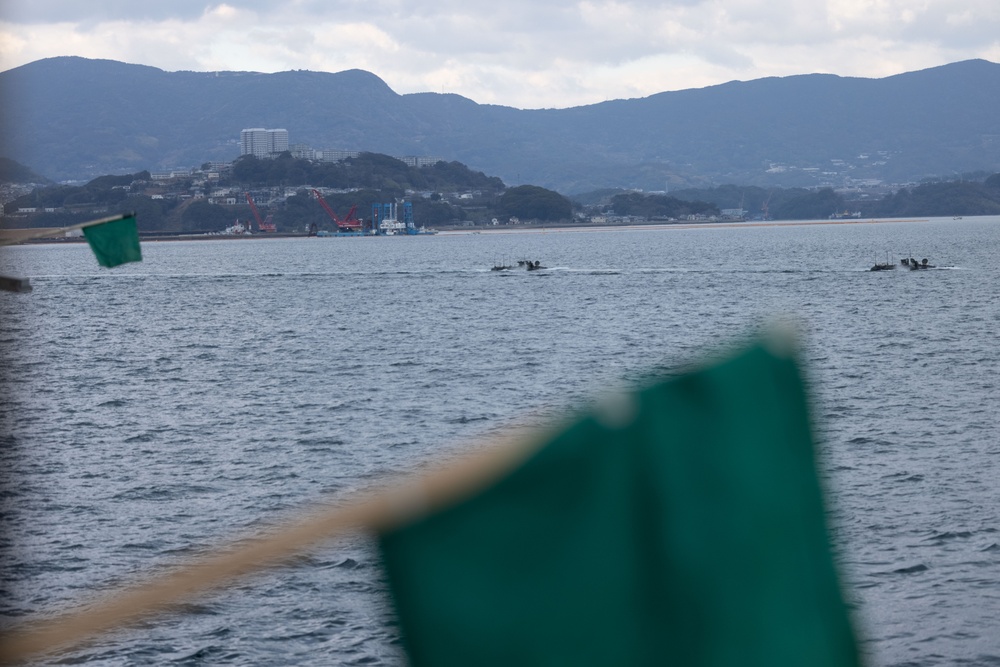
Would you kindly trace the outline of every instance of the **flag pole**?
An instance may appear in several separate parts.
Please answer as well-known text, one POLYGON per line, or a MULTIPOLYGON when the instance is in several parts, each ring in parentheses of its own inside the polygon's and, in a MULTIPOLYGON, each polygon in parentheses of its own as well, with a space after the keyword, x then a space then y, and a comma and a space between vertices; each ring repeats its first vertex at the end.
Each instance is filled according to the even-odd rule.
POLYGON ((6 630, 0 638, 0 664, 17 664, 49 652, 70 647, 169 608, 186 599, 262 569, 279 565, 293 556, 330 539, 355 530, 379 531, 404 524, 434 509, 470 496, 515 467, 541 446, 554 431, 549 428, 527 430, 522 428, 468 456, 430 473, 412 475, 401 482, 377 492, 359 493, 340 504, 322 506, 310 513, 304 513, 290 525, 261 537, 233 541, 194 561, 107 595, 98 601, 80 605, 57 616, 27 621, 6 630))
POLYGON ((69 232, 107 223, 121 220, 136 216, 135 211, 131 212, 94 220, 54 229, 50 228, 46 228, 40 231, 35 231, 0 239, 0 246, 14 245, 29 240, 37 238, 51 237, 64 234, 69 232))

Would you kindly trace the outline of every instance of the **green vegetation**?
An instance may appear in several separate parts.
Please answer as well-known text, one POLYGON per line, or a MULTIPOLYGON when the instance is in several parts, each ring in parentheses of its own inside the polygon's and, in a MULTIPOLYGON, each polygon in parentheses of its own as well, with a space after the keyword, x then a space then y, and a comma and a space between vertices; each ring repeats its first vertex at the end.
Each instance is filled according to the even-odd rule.
MULTIPOLYGON (((223 230, 234 222, 235 217, 232 210, 228 207, 212 204, 203 199, 190 201, 187 205, 182 205, 177 208, 177 213, 179 217, 179 231, 223 230)), ((142 229, 149 229, 148 224, 145 217, 140 215, 136 218, 143 221, 142 229)), ((171 225, 174 229, 178 229, 177 225, 171 225)), ((174 216, 175 221, 178 216, 174 216)))
POLYGON ((836 193, 830 188, 823 188, 817 191, 798 192, 783 201, 776 203, 775 207, 769 211, 774 219, 803 220, 825 218, 834 213, 840 212, 845 210, 844 198, 836 193))
POLYGON ((569 220, 572 216, 572 204, 568 199, 556 192, 532 185, 523 185, 508 189, 499 199, 499 212, 505 217, 516 217, 525 221, 532 220, 548 221, 552 222, 569 220))
POLYGON ((134 196, 133 188, 151 182, 148 170, 129 175, 101 176, 82 186, 59 185, 37 188, 3 205, 5 215, 10 215, 23 208, 33 208, 39 211, 27 219, 18 219, 15 225, 9 218, 4 226, 49 227, 66 226, 89 220, 99 216, 135 211, 143 229, 148 230, 166 229, 169 214, 180 205, 180 200, 154 199, 150 196, 134 196))
POLYGON ((0 157, 0 183, 50 183, 49 179, 37 174, 27 167, 11 159, 4 157, 0 157))
POLYGON ((419 225, 444 225, 473 219, 482 220, 493 214, 497 196, 505 189, 501 179, 470 170, 458 162, 439 162, 431 166, 411 167, 390 156, 368 153, 333 164, 296 159, 286 153, 271 161, 248 156, 239 159, 220 179, 209 182, 196 176, 164 182, 153 181, 148 171, 118 176, 101 176, 82 186, 60 185, 36 189, 3 205, 8 216, 26 207, 38 211, 30 217, 6 221, 6 226, 65 226, 102 216, 136 210, 142 231, 195 232, 221 231, 238 220, 252 220, 252 212, 244 197, 245 191, 298 188, 297 192, 272 206, 260 205, 261 216, 271 215, 279 231, 302 231, 311 227, 332 230, 336 227, 312 193, 313 188, 340 190, 323 197, 342 219, 355 206, 357 219, 369 217, 372 204, 408 197, 413 202, 414 216, 419 225), (237 204, 210 203, 213 191, 227 191, 237 204), (468 193, 460 204, 445 200, 444 193, 468 193))
POLYGON ((724 185, 707 189, 687 189, 674 192, 675 197, 685 200, 698 200, 711 203, 721 209, 745 209, 747 218, 790 219, 820 219, 829 217, 832 213, 845 211, 845 199, 829 188, 814 190, 802 188, 765 188, 753 186, 724 185))
POLYGON ((317 162, 294 158, 287 152, 274 159, 259 159, 253 156, 244 156, 234 162, 230 175, 220 181, 220 185, 243 185, 255 187, 311 185, 315 187, 344 189, 351 188, 363 188, 381 191, 386 196, 402 197, 405 190, 426 191, 481 189, 499 192, 505 186, 499 178, 487 176, 481 172, 475 172, 458 162, 439 162, 432 166, 412 167, 393 157, 374 153, 366 153, 338 162, 317 162))
POLYGON ((1000 173, 985 177, 981 174, 977 180, 962 180, 924 183, 911 188, 903 188, 892 194, 879 199, 851 199, 829 188, 815 190, 800 188, 765 188, 728 185, 707 189, 686 189, 672 194, 679 199, 709 202, 721 208, 744 208, 749 218, 762 217, 778 220, 824 219, 835 213, 859 212, 862 218, 1000 215, 1000 173))
POLYGON ((629 193, 613 195, 610 205, 615 215, 644 217, 651 219, 659 218, 664 219, 671 218, 676 219, 686 216, 695 215, 718 216, 720 212, 718 206, 704 201, 684 201, 672 196, 651 194, 646 196, 639 193, 629 193))
POLYGON ((981 183, 964 181, 922 184, 911 189, 905 187, 894 194, 861 209, 867 217, 894 217, 976 215, 1000 215, 1000 174, 995 174, 981 183))
MULTIPOLYGON (((0 73, 6 113, 1 154, 14 157, 41 174, 61 180, 140 170, 151 166, 233 160, 233 140, 240 128, 273 122, 290 126, 294 139, 319 148, 394 146, 397 154, 447 154, 492 174, 520 174, 518 181, 574 194, 614 184, 654 191, 667 182, 705 188, 705 184, 736 183, 772 187, 817 187, 832 179, 839 184, 847 178, 903 183, 926 174, 978 169, 1000 172, 1000 142, 995 141, 1000 94, 1000 64, 972 60, 882 79, 810 75, 756 80, 563 109, 525 110, 474 102, 451 95, 399 95, 373 74, 356 70, 334 73, 300 71, 247 76, 243 73, 167 72, 149 67, 73 57, 47 58, 0 73)), ((289 172, 286 185, 319 184, 311 179, 298 181, 289 172)))
MULTIPOLYGON (((219 232, 237 220, 253 219, 244 193, 253 192, 262 217, 271 216, 279 231, 334 230, 336 225, 314 196, 313 188, 325 190, 324 199, 342 220, 353 207, 357 219, 369 218, 372 204, 405 198, 412 202, 416 224, 430 227, 463 224, 485 224, 490 219, 551 222, 571 221, 577 206, 558 192, 529 184, 505 189, 501 179, 470 170, 458 162, 439 162, 433 166, 412 167, 390 156, 367 153, 335 163, 303 161, 286 153, 270 161, 244 156, 218 178, 209 178, 207 170, 180 178, 154 180, 148 171, 97 178, 82 186, 56 185, 39 187, 4 204, 7 217, 27 208, 34 212, 4 219, 5 227, 63 226, 118 213, 137 211, 140 228, 146 232, 219 232)), ((593 213, 639 219, 718 219, 724 209, 743 209, 746 219, 823 219, 845 211, 863 218, 1000 215, 1000 174, 974 174, 963 180, 926 182, 877 199, 852 200, 831 189, 779 188, 727 185, 712 188, 682 190, 667 194, 613 191, 594 193, 586 208, 593 213)), ((0 161, 0 166, 18 174, 31 173, 16 163, 0 161)))

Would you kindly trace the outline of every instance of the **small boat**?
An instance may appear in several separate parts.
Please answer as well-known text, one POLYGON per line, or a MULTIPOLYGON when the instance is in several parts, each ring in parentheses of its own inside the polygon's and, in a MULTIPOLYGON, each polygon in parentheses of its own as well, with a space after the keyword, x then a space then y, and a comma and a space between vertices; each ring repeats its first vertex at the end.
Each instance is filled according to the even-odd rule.
MULTIPOLYGON (((542 266, 538 260, 517 260, 517 267, 525 268, 529 271, 545 269, 546 267, 542 266)), ((515 268, 513 265, 508 265, 501 262, 495 265, 490 269, 493 271, 504 271, 511 270, 515 268)))
POLYGON ((905 258, 901 260, 901 264, 911 270, 920 270, 936 268, 934 265, 930 265, 927 258, 923 258, 919 263, 916 259, 912 258, 905 258))
MULTIPOLYGON (((930 265, 928 259, 925 258, 919 261, 914 258, 910 257, 901 259, 899 264, 902 268, 912 270, 920 270, 936 268, 934 265, 930 265)), ((884 262, 879 262, 877 259, 875 264, 870 269, 870 271, 883 271, 895 269, 897 265, 889 260, 888 254, 884 262)))
POLYGON ((887 252, 885 262, 880 262, 876 258, 876 263, 871 267, 870 271, 879 271, 892 270, 895 268, 895 264, 889 260, 888 254, 887 252))
POLYGON ((514 268, 514 266, 505 263, 505 258, 501 258, 501 261, 496 263, 492 266, 491 271, 506 271, 510 270, 514 268))

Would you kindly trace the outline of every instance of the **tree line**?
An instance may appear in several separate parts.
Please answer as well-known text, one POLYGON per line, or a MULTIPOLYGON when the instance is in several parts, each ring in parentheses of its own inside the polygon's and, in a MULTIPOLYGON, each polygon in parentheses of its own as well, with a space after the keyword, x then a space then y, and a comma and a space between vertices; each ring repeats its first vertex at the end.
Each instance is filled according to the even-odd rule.
MULTIPOLYGON (((356 205, 358 218, 369 217, 372 204, 400 199, 408 192, 422 192, 422 196, 411 196, 416 224, 432 227, 467 223, 486 224, 493 219, 552 222, 569 221, 583 205, 547 188, 529 185, 506 188, 501 179, 471 170, 459 162, 443 162, 415 168, 389 156, 367 153, 335 163, 316 162, 293 158, 289 152, 272 159, 241 157, 218 180, 197 182, 193 176, 163 184, 153 182, 148 170, 133 174, 101 176, 81 186, 55 185, 41 186, 3 205, 7 216, 27 207, 39 211, 29 218, 7 218, 3 226, 65 226, 92 218, 96 209, 110 214, 135 211, 144 231, 197 232, 221 231, 237 219, 248 221, 253 214, 241 196, 236 206, 209 203, 207 197, 213 189, 227 187, 239 192, 276 187, 300 188, 277 205, 261 207, 261 215, 271 214, 279 231, 301 231, 309 228, 334 229, 333 222, 306 185, 348 191, 326 195, 325 200, 342 219, 356 205), (461 200, 451 201, 442 193, 467 192, 461 200), (156 197, 145 193, 160 189, 173 194, 156 197)), ((1000 173, 974 180, 927 182, 878 199, 853 201, 830 188, 811 190, 802 188, 772 189, 726 185, 713 188, 680 190, 668 195, 616 191, 594 196, 590 204, 595 210, 650 219, 694 216, 718 216, 723 209, 745 209, 747 217, 785 220, 826 218, 836 213, 858 212, 863 218, 970 215, 1000 215, 1000 173)), ((3 164, 10 173, 22 173, 16 163, 3 164)))
POLYGON ((799 188, 768 188, 725 185, 713 188, 679 190, 672 194, 677 199, 710 202, 721 209, 744 208, 750 218, 761 217, 778 220, 824 219, 834 214, 857 213, 864 218, 1000 215, 1000 173, 976 178, 947 181, 931 181, 900 189, 893 193, 880 198, 860 199, 847 196, 830 188, 811 189, 799 188))
POLYGON ((306 184, 318 187, 341 189, 362 188, 378 190, 389 196, 401 197, 406 190, 429 191, 481 189, 499 191, 504 188, 503 180, 472 170, 458 162, 440 161, 432 165, 413 167, 396 158, 376 153, 365 153, 336 162, 326 162, 295 158, 288 151, 272 159, 260 159, 251 155, 242 156, 233 163, 232 168, 220 181, 220 185, 242 185, 258 187, 291 186, 306 184))
POLYGON ((233 224, 234 220, 251 221, 253 212, 241 193, 276 187, 299 189, 275 206, 259 205, 261 216, 271 215, 279 231, 301 231, 312 228, 334 230, 336 225, 313 195, 312 187, 341 190, 323 197, 341 219, 355 206, 357 218, 369 218, 372 204, 398 200, 414 190, 423 194, 410 197, 417 225, 485 224, 494 218, 551 221, 569 221, 574 210, 570 201, 559 193, 535 186, 506 187, 501 179, 471 170, 461 163, 440 161, 433 165, 412 167, 390 156, 368 153, 336 163, 315 162, 294 158, 288 152, 272 160, 245 156, 234 162, 230 169, 211 181, 193 176, 175 179, 168 183, 154 182, 148 170, 133 174, 99 177, 81 186, 59 185, 40 187, 3 205, 7 216, 29 207, 37 211, 28 218, 7 219, 4 226, 61 227, 91 219, 96 209, 111 214, 135 211, 142 231, 191 232, 218 232, 233 224), (236 206, 212 203, 207 199, 214 190, 228 188, 239 193, 236 206), (444 193, 465 192, 461 201, 449 201, 444 193), (162 195, 147 194, 162 190, 162 195))

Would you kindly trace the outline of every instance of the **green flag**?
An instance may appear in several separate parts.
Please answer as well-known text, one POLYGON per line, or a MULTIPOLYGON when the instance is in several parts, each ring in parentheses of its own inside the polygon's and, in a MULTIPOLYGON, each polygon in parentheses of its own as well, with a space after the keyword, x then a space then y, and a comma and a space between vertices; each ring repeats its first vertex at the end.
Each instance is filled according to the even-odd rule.
POLYGON ((795 361, 760 344, 727 361, 654 386, 579 420, 493 486, 470 498, 382 534, 380 544, 407 651, 414 666, 645 665, 772 667, 858 666, 858 652, 828 544, 823 502, 815 471, 812 435, 804 390, 795 361))
POLYGON ((100 265, 109 268, 125 263, 142 261, 142 257, 136 220, 134 214, 120 219, 84 227, 82 230, 88 242, 100 265))

